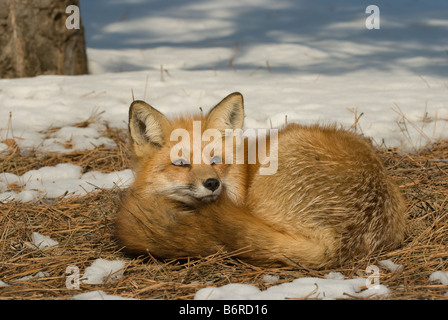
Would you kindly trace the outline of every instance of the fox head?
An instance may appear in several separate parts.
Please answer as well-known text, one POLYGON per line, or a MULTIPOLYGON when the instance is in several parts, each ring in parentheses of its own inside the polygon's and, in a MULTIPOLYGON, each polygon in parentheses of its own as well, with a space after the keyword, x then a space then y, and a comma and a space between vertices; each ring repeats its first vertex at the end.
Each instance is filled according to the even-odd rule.
MULTIPOLYGON (((226 130, 233 130, 242 129, 244 116, 243 96, 239 93, 233 93, 225 98, 206 115, 187 116, 169 119, 144 101, 135 101, 131 104, 129 112, 129 130, 131 142, 131 147, 135 161, 136 179, 134 185, 134 190, 164 195, 170 199, 190 205, 198 205, 202 203, 208 203, 217 199, 224 193, 231 199, 238 202, 244 189, 238 170, 233 167, 224 160, 225 152, 226 130)), ((236 138, 231 136, 232 143, 236 138)))

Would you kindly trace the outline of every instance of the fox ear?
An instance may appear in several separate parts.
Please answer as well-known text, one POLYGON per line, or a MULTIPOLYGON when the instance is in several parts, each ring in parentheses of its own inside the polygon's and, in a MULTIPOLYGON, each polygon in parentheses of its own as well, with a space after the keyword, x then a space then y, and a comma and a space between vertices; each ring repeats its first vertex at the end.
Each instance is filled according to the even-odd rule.
POLYGON ((217 105, 209 112, 206 118, 206 123, 205 127, 208 129, 210 128, 217 129, 223 133, 225 132, 225 129, 231 129, 233 130, 242 128, 244 120, 244 112, 243 97, 240 93, 236 92, 231 94, 226 97, 217 105))
POLYGON ((151 148, 160 147, 164 144, 170 123, 168 119, 161 113, 143 101, 137 100, 131 104, 129 111, 129 130, 133 145, 135 155, 139 157, 150 151, 151 148))

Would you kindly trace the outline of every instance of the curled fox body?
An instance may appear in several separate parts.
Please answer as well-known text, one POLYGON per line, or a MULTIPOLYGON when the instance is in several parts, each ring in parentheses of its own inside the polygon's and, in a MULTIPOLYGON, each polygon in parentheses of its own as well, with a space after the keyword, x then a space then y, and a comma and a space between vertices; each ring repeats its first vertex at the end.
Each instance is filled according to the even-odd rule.
MULTIPOLYGON (((195 148, 190 141, 181 141, 182 156, 171 150, 181 142, 171 138, 173 130, 180 128, 194 135, 194 123, 200 123, 201 134, 212 128, 222 133, 227 129, 242 129, 244 116, 243 97, 237 92, 225 98, 206 115, 188 116, 169 119, 143 101, 133 101, 129 114, 129 128, 135 163, 136 180, 125 196, 116 216, 116 230, 118 239, 128 252, 135 254, 150 254, 159 258, 174 258, 209 255, 220 250, 239 251, 239 257, 257 265, 280 264, 297 264, 314 268, 325 268, 342 264, 356 257, 363 257, 378 249, 394 249, 403 240, 406 220, 404 200, 369 142, 355 134, 333 126, 305 126, 290 124, 279 130, 275 141, 276 163, 276 172, 272 174, 259 174, 268 164, 258 159, 254 162, 249 161, 250 148, 247 140, 242 142, 244 153, 244 163, 228 163, 223 161, 229 149, 221 148, 222 153, 214 151, 202 156, 200 163, 193 162, 195 148)), ((267 154, 273 154, 272 137, 267 136, 265 145, 256 140, 257 150, 264 148, 267 154)), ((203 150, 207 144, 202 140, 199 149, 203 150)), ((235 146, 232 153, 234 161, 237 153, 235 146)), ((226 138, 220 139, 214 143, 223 143, 226 138)))

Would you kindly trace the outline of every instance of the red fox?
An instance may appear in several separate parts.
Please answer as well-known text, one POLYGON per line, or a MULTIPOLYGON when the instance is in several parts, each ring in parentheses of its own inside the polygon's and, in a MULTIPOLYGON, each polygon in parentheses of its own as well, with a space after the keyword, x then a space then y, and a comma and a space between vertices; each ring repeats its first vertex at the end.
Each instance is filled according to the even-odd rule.
POLYGON ((235 134, 230 140, 235 143, 231 148, 224 147, 202 152, 213 143, 199 137, 199 143, 173 135, 178 128, 192 136, 206 133, 211 129, 223 136, 215 134, 213 141, 215 147, 230 139, 225 130, 240 130, 243 126, 244 115, 243 98, 239 92, 226 97, 206 115, 185 116, 169 119, 143 101, 133 101, 129 111, 129 131, 135 166, 135 181, 126 194, 116 216, 116 235, 125 250, 133 254, 149 254, 158 258, 177 258, 209 255, 221 250, 238 252, 239 257, 257 265, 299 265, 311 268, 328 268, 340 265, 358 257, 364 257, 379 249, 389 250, 398 246, 404 238, 407 217, 404 199, 369 142, 356 134, 334 126, 304 126, 297 124, 286 125, 274 135, 266 136, 264 143, 258 137, 253 147, 249 144, 251 137, 244 137, 239 143, 244 153, 243 159, 238 159, 238 138, 235 134), (250 161, 251 148, 265 151, 270 157, 250 161), (267 158, 274 169, 270 174, 262 174, 260 170, 268 168, 267 158))

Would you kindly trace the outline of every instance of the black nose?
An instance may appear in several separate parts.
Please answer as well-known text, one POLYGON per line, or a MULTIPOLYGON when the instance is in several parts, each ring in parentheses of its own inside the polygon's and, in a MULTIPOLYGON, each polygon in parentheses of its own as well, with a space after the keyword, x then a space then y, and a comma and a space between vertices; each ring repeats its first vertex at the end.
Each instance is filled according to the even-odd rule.
POLYGON ((219 188, 220 184, 219 180, 212 178, 210 178, 203 182, 203 186, 209 190, 213 192, 214 191, 219 188))

